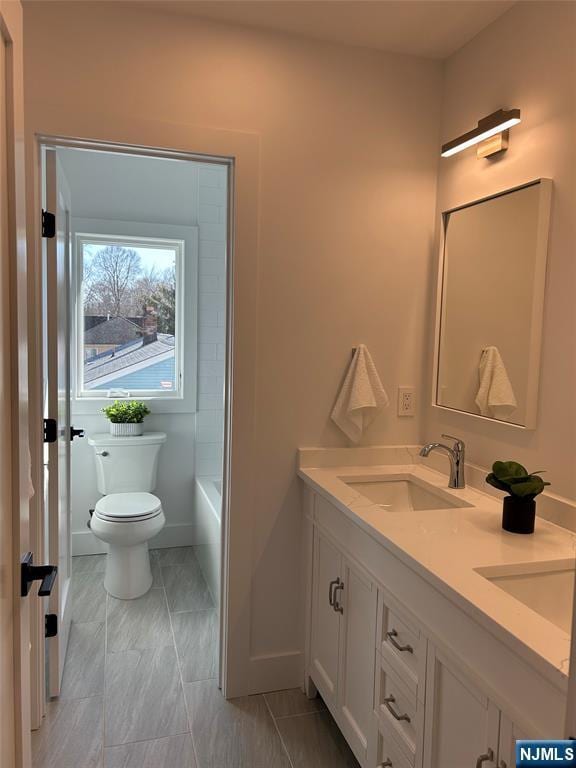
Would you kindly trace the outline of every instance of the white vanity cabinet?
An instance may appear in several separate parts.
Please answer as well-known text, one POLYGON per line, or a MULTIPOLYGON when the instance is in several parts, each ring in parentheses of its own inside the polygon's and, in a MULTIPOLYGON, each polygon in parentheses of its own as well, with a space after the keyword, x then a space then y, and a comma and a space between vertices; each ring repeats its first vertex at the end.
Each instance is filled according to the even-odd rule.
POLYGON ((499 751, 498 768, 514 768, 516 765, 516 740, 536 739, 538 736, 534 734, 530 735, 520 729, 506 716, 502 713, 500 725, 499 751))
POLYGON ((427 661, 427 687, 425 717, 424 765, 428 768, 462 768, 466 766, 482 768, 497 768, 500 721, 500 711, 476 685, 430 643, 427 661))
POLYGON ((426 696, 424 762, 425 768, 459 768, 463 766, 476 766, 484 768, 512 768, 516 765, 515 744, 518 739, 539 738, 534 734, 530 737, 515 725, 452 660, 448 660, 444 654, 429 643, 427 665, 427 692, 426 696))
POLYGON ((344 557, 343 564, 343 585, 341 605, 343 612, 341 616, 341 645, 339 687, 339 705, 341 713, 341 727, 348 742, 359 759, 366 761, 373 724, 373 700, 375 653, 374 645, 377 607, 377 589, 375 584, 361 568, 344 557))
POLYGON ((336 612, 333 601, 335 587, 341 582, 342 557, 335 545, 314 527, 312 601, 311 620, 310 661, 313 671, 313 678, 327 704, 337 705, 338 687, 341 613, 336 612))
POLYGON ((322 496, 306 488, 306 547, 307 551, 305 689, 310 693, 317 688, 363 768, 514 768, 516 738, 542 738, 559 718, 548 711, 562 712, 562 696, 546 689, 537 671, 532 672, 481 628, 390 552, 322 496), (506 701, 512 695, 512 710, 539 726, 530 733, 520 730, 496 700, 506 701), (525 701, 533 702, 536 690, 548 703, 532 709, 538 719, 525 717, 525 701), (472 654, 480 647, 483 669, 472 654), (515 694, 519 685, 523 694, 515 694))
POLYGON ((335 716, 348 742, 358 758, 365 764, 370 736, 373 727, 372 718, 374 678, 374 646, 377 603, 377 587, 362 569, 343 556, 328 536, 315 527, 314 531, 310 641, 310 653, 311 677, 335 716))
POLYGON ((394 761, 390 756, 396 746, 398 753, 396 763, 403 756, 408 765, 420 767, 422 763, 423 729, 426 682, 426 656, 427 640, 414 618, 400 606, 389 591, 379 585, 377 626, 374 713, 378 722, 381 756, 377 760, 376 765, 394 761), (388 753, 383 755, 381 747, 388 753))

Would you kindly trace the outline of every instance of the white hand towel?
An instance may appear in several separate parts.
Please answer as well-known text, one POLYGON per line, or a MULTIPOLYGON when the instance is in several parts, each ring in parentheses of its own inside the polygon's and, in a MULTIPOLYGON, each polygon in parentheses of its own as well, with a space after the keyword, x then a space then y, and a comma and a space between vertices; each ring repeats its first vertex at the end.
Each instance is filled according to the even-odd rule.
POLYGON ((497 347, 489 346, 484 349, 481 355, 479 366, 479 389, 475 401, 482 415, 503 418, 510 415, 517 407, 517 403, 511 383, 502 358, 497 347))
POLYGON ((362 436, 363 432, 373 421, 381 410, 389 405, 389 398, 383 387, 372 359, 365 345, 359 345, 351 362, 331 415, 332 419, 339 427, 353 442, 357 443, 362 436))

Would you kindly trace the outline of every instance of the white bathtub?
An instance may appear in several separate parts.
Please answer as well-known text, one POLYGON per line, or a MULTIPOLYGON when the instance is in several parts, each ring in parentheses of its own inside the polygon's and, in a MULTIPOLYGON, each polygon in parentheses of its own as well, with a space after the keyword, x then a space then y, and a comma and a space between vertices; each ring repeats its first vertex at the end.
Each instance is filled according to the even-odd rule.
POLYGON ((195 482, 194 505, 193 514, 197 555, 200 565, 218 611, 219 609, 220 591, 221 555, 221 522, 222 500, 222 482, 220 478, 206 477, 198 477, 195 482))

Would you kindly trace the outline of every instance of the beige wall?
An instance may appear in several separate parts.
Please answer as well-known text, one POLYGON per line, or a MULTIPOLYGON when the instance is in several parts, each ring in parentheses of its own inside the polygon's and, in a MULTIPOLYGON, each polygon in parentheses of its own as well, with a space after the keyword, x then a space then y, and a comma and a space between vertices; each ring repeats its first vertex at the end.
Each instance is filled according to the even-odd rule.
MULTIPOLYGON (((542 368, 537 427, 534 431, 525 431, 427 407, 424 417, 423 438, 435 439, 442 430, 464 437, 470 460, 487 468, 495 459, 515 459, 527 464, 529 469, 547 469, 553 492, 576 499, 576 357, 575 330, 576 251, 574 226, 576 206, 576 67, 574 42, 576 38, 576 4, 565 2, 520 2, 446 62, 441 140, 446 141, 472 128, 478 119, 501 107, 520 107, 523 123, 510 131, 510 149, 497 160, 477 160, 473 149, 440 161, 437 212, 494 193, 539 177, 549 177, 554 181, 544 324, 542 368)), ((430 360, 428 382, 432 382, 430 360)), ((430 333, 429 350, 434 344, 430 333)))
MULTIPOLYGON (((369 346, 394 403, 397 384, 421 386, 438 154, 441 66, 435 62, 195 21, 185 17, 114 7, 112 3, 50 3, 26 3, 27 128, 41 130, 47 82, 61 118, 87 112, 105 115, 109 127, 150 120, 251 132, 260 136, 260 175, 258 309, 255 439, 257 475, 252 546, 253 579, 249 654, 271 668, 270 682, 280 678, 284 662, 300 651, 298 582, 300 546, 299 491, 295 476, 295 448, 304 445, 346 445, 345 440, 328 418, 352 346, 362 341, 369 346)), ((414 443, 420 436, 418 418, 396 418, 394 405, 373 425, 366 443, 414 443)))

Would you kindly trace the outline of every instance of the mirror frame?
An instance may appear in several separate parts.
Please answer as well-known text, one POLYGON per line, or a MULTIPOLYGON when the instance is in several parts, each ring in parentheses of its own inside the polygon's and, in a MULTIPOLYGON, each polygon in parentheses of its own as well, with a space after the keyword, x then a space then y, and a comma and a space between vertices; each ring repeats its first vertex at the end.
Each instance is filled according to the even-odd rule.
POLYGON ((535 429, 537 420, 538 392, 539 387, 546 279, 547 255, 553 182, 548 178, 539 178, 457 206, 441 212, 440 244, 437 276, 434 339, 434 358, 432 376, 432 407, 518 429, 529 430, 535 429), (532 300, 532 318, 529 343, 529 360, 525 419, 523 424, 513 423, 439 404, 438 399, 439 369, 441 337, 445 305, 444 294, 444 281, 447 221, 450 215, 458 211, 537 184, 541 185, 538 212, 534 288, 532 300))

